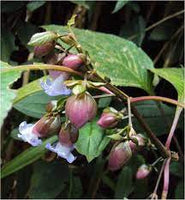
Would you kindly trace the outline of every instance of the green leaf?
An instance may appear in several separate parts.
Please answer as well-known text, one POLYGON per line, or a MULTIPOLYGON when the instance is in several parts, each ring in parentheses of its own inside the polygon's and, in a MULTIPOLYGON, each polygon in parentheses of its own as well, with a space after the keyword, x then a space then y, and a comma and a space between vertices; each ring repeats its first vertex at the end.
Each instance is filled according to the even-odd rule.
POLYGON ((183 102, 185 102, 184 91, 184 72, 185 74, 184 68, 162 68, 158 69, 154 68, 152 69, 148 69, 157 75, 163 78, 168 81, 174 86, 177 91, 178 95, 178 101, 183 102))
POLYGON ((49 42, 54 40, 59 36, 55 33, 50 31, 46 31, 46 32, 37 33, 32 36, 28 44, 28 45, 32 46, 36 46, 46 44, 44 43, 49 42))
POLYGON ((27 9, 32 12, 44 5, 46 2, 44 1, 32 1, 34 2, 29 2, 27 5, 27 9))
POLYGON ((178 199, 184 199, 184 182, 182 181, 180 181, 177 186, 175 190, 175 198, 178 199))
POLYGON ((111 97, 108 97, 104 98, 100 98, 98 102, 98 108, 104 108, 109 106, 112 99, 111 97))
MULTIPOLYGON (((79 42, 84 49, 88 51, 93 62, 95 68, 99 74, 103 77, 109 77, 112 84, 119 86, 125 86, 138 87, 143 89, 150 93, 152 84, 152 79, 147 72, 147 68, 153 68, 153 64, 149 57, 139 48, 133 43, 129 41, 116 36, 102 33, 94 32, 86 30, 80 30, 74 28, 73 30, 76 35, 79 42)), ((66 27, 55 25, 49 25, 47 26, 43 26, 46 30, 55 31, 60 34, 63 34, 67 32, 66 27)))
POLYGON ((10 31, 3 28, 2 30, 1 37, 1 60, 5 62, 9 62, 11 53, 13 52, 11 51, 17 50, 17 47, 15 45, 15 37, 10 31))
POLYGON ((4 166, 3 167, 1 171, 1 178, 3 178, 17 171, 34 162, 40 158, 47 150, 45 147, 46 144, 48 143, 52 143, 56 141, 57 141, 58 137, 56 136, 54 136, 46 140, 42 143, 42 145, 35 147, 31 147, 20 154, 12 160, 10 161, 4 166))
POLYGON ((114 198, 119 199, 123 199, 124 197, 128 197, 128 196, 132 191, 133 187, 132 189, 132 170, 128 167, 127 166, 123 168, 118 178, 118 180, 116 186, 115 194, 114 198))
POLYGON ((130 1, 128 0, 118 0, 112 13, 116 13, 117 12, 125 6, 123 5, 125 5, 130 1))
POLYGON ((14 108, 23 113, 26 115, 36 118, 39 118, 45 114, 46 112, 45 108, 47 103, 48 103, 53 100, 56 100, 60 98, 60 96, 56 97, 57 96, 51 97, 53 96, 49 96, 43 91, 39 91, 32 94, 28 94, 30 95, 25 98, 24 98, 12 106, 14 107, 14 108))
POLYGON ((34 94, 34 93, 42 91, 42 89, 40 85, 40 80, 44 79, 42 78, 40 79, 38 79, 29 83, 17 90, 16 91, 16 97, 13 102, 13 104, 15 104, 22 100, 30 95, 34 94))
POLYGON ((35 199, 53 199, 64 189, 65 185, 65 181, 69 180, 68 179, 69 174, 68 167, 60 162, 59 161, 55 161, 51 163, 48 163, 41 161, 38 162, 34 164, 33 174, 31 180, 31 185, 29 194, 30 198, 35 199))
MULTIPOLYGON (((144 102, 139 102, 134 104, 136 107, 138 111, 146 121, 147 123, 150 127, 153 132, 158 136, 165 134, 167 134, 169 131, 169 125, 172 123, 174 114, 175 114, 175 107, 171 107, 161 103, 159 105, 163 111, 161 111, 165 113, 163 114, 162 114, 157 105, 158 103, 154 101, 146 101, 144 102)), ((137 132, 143 132, 143 130, 140 125, 138 121, 134 117, 133 122, 134 126, 137 132)), ((178 124, 178 128, 183 127, 183 118, 182 115, 178 124)), ((126 120, 124 125, 126 125, 126 120)))
POLYGON ((79 132, 79 136, 78 140, 76 144, 76 148, 79 153, 85 155, 89 163, 91 161, 96 157, 98 157, 107 145, 109 143, 110 139, 104 134, 103 129, 98 126, 97 124, 97 120, 95 120, 93 121, 88 123, 83 127, 81 128, 79 132))
MULTIPOLYGON (((2 126, 4 118, 7 116, 8 112, 11 108, 12 106, 12 102, 16 95, 14 90, 10 89, 9 86, 20 77, 21 73, 17 71, 18 72, 12 71, 0 71, 1 81, 1 94, 0 103, 2 107, 1 108, 0 126, 2 126)), ((6 67, 12 67, 6 63, 5 63, 1 61, 0 64, 0 69, 2 69, 6 67)))

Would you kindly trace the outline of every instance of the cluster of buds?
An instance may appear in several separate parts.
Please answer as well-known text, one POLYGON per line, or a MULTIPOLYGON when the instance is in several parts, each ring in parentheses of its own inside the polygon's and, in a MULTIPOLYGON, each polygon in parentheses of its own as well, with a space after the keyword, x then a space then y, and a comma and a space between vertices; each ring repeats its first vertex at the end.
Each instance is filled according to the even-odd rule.
MULTIPOLYGON (((18 137, 34 146, 42 145, 42 138, 47 137, 52 134, 58 134, 58 142, 54 144, 47 143, 46 148, 49 150, 56 153, 60 157, 64 158, 71 164, 76 158, 72 153, 75 147, 74 144, 78 139, 79 129, 96 116, 97 110, 97 104, 93 97, 85 90, 88 88, 94 88, 102 86, 103 83, 94 83, 86 80, 70 80, 70 73, 53 70, 49 70, 49 76, 46 80, 42 80, 40 83, 46 94, 50 96, 59 96, 57 95, 69 96, 66 101, 65 108, 66 121, 61 127, 61 118, 60 114, 61 110, 57 101, 50 102, 46 107, 47 114, 43 116, 40 120, 34 124, 27 124, 26 122, 22 122, 19 127, 19 132, 18 137), (73 91, 72 89, 68 87, 73 87, 73 91), (72 91, 74 95, 71 95, 72 91)), ((55 33, 47 31, 49 32, 39 33, 34 35, 29 43, 30 45, 34 46, 34 57, 43 58, 45 63, 61 66, 74 70, 79 70, 88 63, 84 54, 72 54, 62 48, 62 53, 54 51, 59 37, 65 43, 77 48, 78 52, 82 52, 75 38, 70 34, 62 37, 55 33)), ((129 161, 133 154, 137 152, 139 148, 145 145, 145 141, 142 135, 131 131, 126 141, 122 142, 122 140, 113 147, 109 156, 108 168, 113 171, 117 170, 124 166, 129 161)), ((103 113, 97 123, 102 128, 107 129, 114 128, 118 125, 119 121, 123 119, 123 114, 111 107, 103 109, 103 113)))
POLYGON ((133 136, 133 138, 124 142, 122 142, 114 146, 113 147, 110 153, 109 157, 108 166, 109 170, 114 171, 118 170, 124 166, 130 159, 134 153, 136 153, 139 149, 145 145, 145 143, 143 135, 139 134, 133 136))

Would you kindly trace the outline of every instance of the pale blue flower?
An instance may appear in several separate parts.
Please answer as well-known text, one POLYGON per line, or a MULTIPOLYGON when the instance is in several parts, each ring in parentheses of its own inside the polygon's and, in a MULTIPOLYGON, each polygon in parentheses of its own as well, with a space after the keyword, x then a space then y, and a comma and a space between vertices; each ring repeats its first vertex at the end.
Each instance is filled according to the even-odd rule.
POLYGON ((47 80, 45 81, 42 80, 41 83, 40 82, 42 88, 44 89, 45 93, 49 95, 50 96, 66 95, 70 95, 71 94, 71 90, 66 87, 64 83, 65 79, 62 74, 55 79, 47 78, 47 80))
POLYGON ((36 134, 34 134, 32 130, 33 130, 34 124, 27 124, 27 122, 26 121, 22 122, 19 126, 19 132, 18 137, 22 139, 24 141, 29 143, 33 146, 37 146, 42 144, 42 140, 40 139, 39 138, 36 134))
POLYGON ((73 145, 70 147, 65 146, 63 145, 59 142, 57 143, 52 146, 50 143, 46 144, 46 149, 50 150, 50 151, 54 152, 60 157, 65 159, 70 163, 71 163, 77 158, 70 152, 73 151, 74 147, 73 145))

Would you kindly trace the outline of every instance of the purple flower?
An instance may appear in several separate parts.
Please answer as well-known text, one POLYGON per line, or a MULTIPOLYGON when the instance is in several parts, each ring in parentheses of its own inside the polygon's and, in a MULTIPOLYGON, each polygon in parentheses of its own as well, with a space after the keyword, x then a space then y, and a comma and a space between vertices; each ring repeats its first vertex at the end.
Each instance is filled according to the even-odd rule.
POLYGON ((46 146, 46 150, 47 149, 53 152, 57 153, 58 156, 67 160, 67 162, 72 163, 76 158, 71 152, 73 151, 74 147, 74 145, 70 146, 70 147, 63 145, 59 142, 57 143, 52 146, 50 143, 46 144, 45 148, 46 146))
POLYGON ((37 146, 42 144, 42 140, 38 138, 40 137, 39 136, 33 133, 33 130, 34 124, 27 124, 25 120, 24 122, 22 122, 19 126, 19 130, 20 134, 19 132, 18 137, 22 139, 24 141, 29 143, 33 146, 37 146))
POLYGON ((53 79, 49 78, 45 81, 41 81, 41 83, 40 83, 42 88, 44 89, 45 93, 49 95, 50 96, 66 95, 70 95, 71 94, 71 90, 66 87, 63 82, 64 82, 64 78, 62 74, 61 75, 57 77, 58 78, 51 80, 53 79))

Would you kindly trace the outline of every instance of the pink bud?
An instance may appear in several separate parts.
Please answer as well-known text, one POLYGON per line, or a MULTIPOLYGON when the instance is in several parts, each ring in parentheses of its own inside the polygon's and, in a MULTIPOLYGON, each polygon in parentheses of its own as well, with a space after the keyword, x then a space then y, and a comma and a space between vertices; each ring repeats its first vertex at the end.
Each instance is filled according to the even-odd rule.
POLYGON ((136 179, 142 179, 146 178, 149 174, 151 170, 151 167, 148 166, 144 164, 140 166, 137 171, 136 175, 136 179))
POLYGON ((103 128, 111 128, 115 127, 118 123, 119 120, 116 114, 111 112, 103 112, 100 118, 97 123, 99 123, 97 124, 103 128))
POLYGON ((146 142, 146 141, 145 137, 141 134, 135 134, 137 135, 132 135, 131 137, 131 141, 132 139, 134 143, 135 142, 138 147, 142 147, 145 146, 146 142))
POLYGON ((35 46, 34 49, 34 53, 35 57, 41 58, 41 57, 45 56, 51 52, 54 48, 55 46, 55 42, 48 42, 44 44, 39 46, 35 46))
POLYGON ((45 137, 53 133, 57 133, 59 131, 61 123, 60 117, 58 114, 57 116, 53 117, 55 116, 44 116, 34 125, 33 129, 33 133, 39 136, 40 137, 45 137))
POLYGON ((69 119, 72 124, 77 128, 78 128, 82 127, 85 123, 91 120, 95 117, 97 110, 97 106, 96 102, 92 97, 90 94, 84 93, 79 95, 74 95, 68 98, 66 103, 65 108, 66 115, 69 119))
POLYGON ((72 124, 68 124, 67 127, 63 126, 62 126, 60 131, 59 134, 59 140, 61 144, 65 146, 70 147, 77 141, 79 133, 77 128, 75 128, 72 124))
POLYGON ((74 70, 75 70, 84 63, 83 62, 83 61, 79 54, 75 55, 77 54, 71 54, 67 56, 64 58, 62 65, 63 63, 63 66, 65 66, 70 68, 74 70))
POLYGON ((109 156, 108 167, 111 171, 115 171, 119 169, 128 162, 128 161, 132 156, 132 151, 131 149, 128 141, 124 142, 123 144, 123 142, 119 144, 115 147, 113 147, 113 149, 111 151, 109 156))

